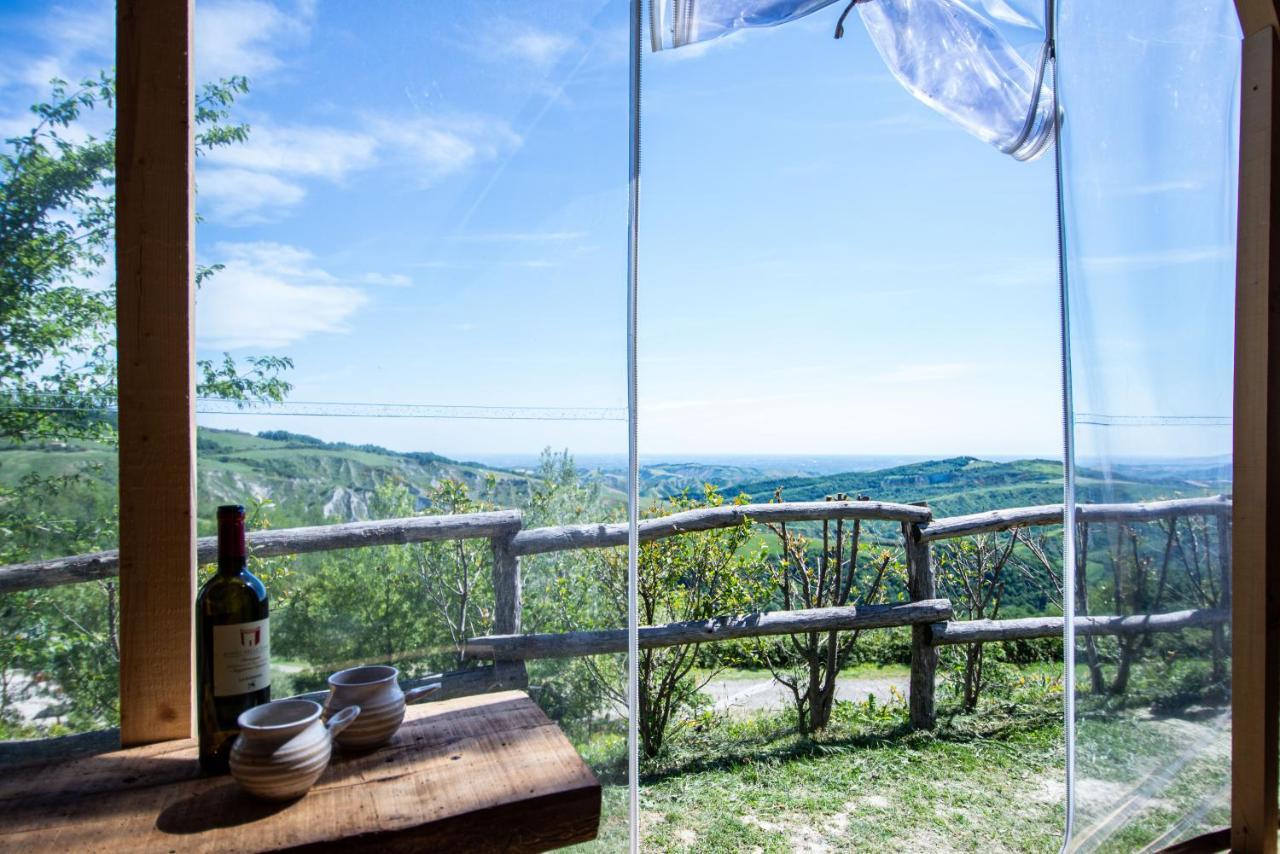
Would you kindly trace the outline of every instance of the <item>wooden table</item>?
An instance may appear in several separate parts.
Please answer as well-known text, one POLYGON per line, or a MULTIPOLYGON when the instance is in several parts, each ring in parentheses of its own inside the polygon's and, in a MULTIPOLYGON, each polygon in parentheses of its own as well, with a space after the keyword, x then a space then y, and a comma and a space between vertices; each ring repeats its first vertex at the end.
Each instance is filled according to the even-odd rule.
POLYGON ((601 786, 562 733, 523 692, 513 691, 412 706, 393 743, 363 756, 335 752, 333 762, 316 786, 303 798, 280 805, 257 801, 242 793, 229 776, 202 776, 197 764, 195 740, 174 741, 71 760, 5 768, 0 784, 0 851, 240 852, 293 849, 359 851, 541 851, 594 838, 600 821, 601 786))

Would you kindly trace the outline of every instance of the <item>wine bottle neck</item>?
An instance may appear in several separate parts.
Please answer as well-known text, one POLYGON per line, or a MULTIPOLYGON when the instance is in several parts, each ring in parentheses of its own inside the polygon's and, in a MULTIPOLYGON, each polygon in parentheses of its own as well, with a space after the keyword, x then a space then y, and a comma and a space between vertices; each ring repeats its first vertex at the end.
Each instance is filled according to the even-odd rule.
POLYGON ((247 558, 244 508, 237 505, 229 505, 218 508, 218 573, 223 574, 238 574, 247 566, 247 558))

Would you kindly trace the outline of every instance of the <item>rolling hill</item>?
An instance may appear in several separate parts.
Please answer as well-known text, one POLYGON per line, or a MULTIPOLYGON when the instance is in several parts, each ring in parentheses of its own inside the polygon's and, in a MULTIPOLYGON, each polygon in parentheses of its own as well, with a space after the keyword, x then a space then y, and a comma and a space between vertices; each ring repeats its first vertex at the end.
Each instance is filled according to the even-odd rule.
MULTIPOLYGON (((246 503, 254 499, 271 499, 275 505, 271 515, 273 527, 348 521, 368 517, 368 501, 378 484, 390 479, 402 480, 424 508, 429 487, 447 478, 466 483, 475 495, 483 493, 487 479, 494 480, 493 502, 506 506, 518 505, 530 492, 533 480, 530 475, 452 459, 430 453, 399 453, 375 446, 325 442, 308 436, 277 431, 256 435, 235 431, 200 428, 197 433, 197 498, 201 532, 210 526, 217 504, 246 503)), ((117 483, 115 449, 95 444, 50 443, 38 446, 0 448, 0 484, 15 485, 26 473, 47 476, 86 472, 97 491, 112 493, 117 483)), ((61 511, 74 514, 73 506, 61 511)))
MULTIPOLYGON (((868 472, 854 472, 816 477, 769 478, 738 483, 724 489, 727 494, 745 493, 757 501, 769 501, 778 488, 785 500, 817 500, 836 494, 907 503, 927 501, 938 515, 957 515, 991 509, 1062 502, 1062 465, 1059 461, 1033 460, 994 462, 966 456, 916 463, 868 472)), ((1084 468, 1076 473, 1080 501, 1132 501, 1204 494, 1226 487, 1222 484, 1206 484, 1203 479, 1181 476, 1173 466, 1149 471, 1129 467, 1108 483, 1098 471, 1084 468)))

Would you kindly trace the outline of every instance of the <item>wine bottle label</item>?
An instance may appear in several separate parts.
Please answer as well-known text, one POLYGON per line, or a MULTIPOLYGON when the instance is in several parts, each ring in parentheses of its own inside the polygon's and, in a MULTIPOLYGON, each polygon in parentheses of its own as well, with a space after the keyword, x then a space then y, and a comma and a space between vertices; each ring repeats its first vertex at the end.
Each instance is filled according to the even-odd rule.
POLYGON ((226 625, 216 625, 212 627, 212 647, 213 693, 215 697, 234 696, 258 691, 270 685, 269 654, 269 619, 226 625))

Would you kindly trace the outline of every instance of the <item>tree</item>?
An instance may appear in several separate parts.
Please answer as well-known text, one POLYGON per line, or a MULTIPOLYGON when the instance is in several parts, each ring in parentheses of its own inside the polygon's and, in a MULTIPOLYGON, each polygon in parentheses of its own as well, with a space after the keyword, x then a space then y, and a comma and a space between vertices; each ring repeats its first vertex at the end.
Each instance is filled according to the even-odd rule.
MULTIPOLYGON (((752 537, 752 522, 745 520, 735 527, 665 538, 642 544, 638 557, 638 616, 641 626, 704 619, 747 611, 756 600, 763 568, 759 555, 740 554, 752 537)), ((718 671, 718 658, 698 655, 700 644, 642 649, 639 655, 639 708, 635 710, 642 751, 648 759, 659 755, 671 725, 680 713, 696 704, 697 693, 718 671), (711 667, 695 677, 694 669, 700 664, 711 667)), ((611 628, 627 625, 627 555, 625 549, 594 550, 585 556, 592 569, 570 582, 566 578, 557 591, 568 610, 580 611, 582 599, 601 607, 611 628)), ((618 656, 585 659, 606 698, 625 708, 627 701, 625 660, 618 656)), ((684 493, 647 508, 643 514, 647 519, 701 507, 723 506, 725 498, 708 483, 700 500, 684 493)), ((748 497, 739 495, 732 503, 745 505, 748 497)))
MULTIPOLYGON (((989 533, 940 542, 935 547, 935 571, 941 594, 951 599, 957 620, 993 620, 999 617, 1009 581, 1014 576, 1061 611, 1062 578, 1049 555, 1044 536, 1025 529, 1014 528, 1004 537, 997 533, 989 533)), ((962 707, 967 713, 975 709, 984 690, 992 683, 991 658, 987 643, 972 643, 953 653, 961 657, 959 666, 962 707)), ((1002 660, 997 646, 996 663, 1002 660)))
MULTIPOLYGON (((89 440, 111 445, 117 434, 110 412, 116 396, 115 327, 116 287, 108 265, 114 234, 114 129, 97 136, 84 126, 92 111, 114 106, 114 75, 105 71, 74 88, 55 78, 49 99, 31 107, 35 122, 29 132, 5 140, 0 153, 0 441, 11 445, 89 440)), ((118 616, 115 581, 0 596, 0 729, 15 726, 10 704, 18 693, 43 693, 58 699, 59 717, 76 728, 115 722, 118 688, 118 616)), ((94 483, 112 479, 107 459, 51 474, 31 471, 0 485, 0 563, 111 547, 116 539, 116 505, 94 483)), ((222 359, 198 362, 198 394, 237 401, 283 400, 292 387, 282 376, 293 363, 279 356, 250 357, 241 364, 225 353, 222 359)), ((249 90, 245 77, 232 77, 202 87, 196 103, 196 153, 246 141, 249 127, 230 120, 235 98, 249 90)), ((197 270, 197 284, 217 272, 216 266, 197 270)))
MULTIPOLYGON (((821 543, 815 552, 810 540, 785 524, 768 525, 780 542, 781 555, 770 563, 770 581, 785 610, 872 604, 885 601, 887 590, 896 581, 900 588, 903 576, 902 563, 892 550, 882 549, 866 557, 860 569, 859 560, 863 529, 859 519, 847 530, 843 520, 821 522, 821 543)), ((797 726, 803 736, 823 729, 829 722, 834 703, 838 674, 845 665, 861 633, 829 631, 791 635, 781 641, 759 642, 759 649, 773 677, 790 691, 797 714, 797 726)), ((781 490, 775 493, 774 501, 781 501, 781 490)), ((843 493, 834 498, 845 501, 843 493)))
MULTIPOLYGON (((31 108, 37 122, 28 133, 8 139, 0 158, 0 399, 0 439, 113 439, 113 422, 104 415, 115 398, 114 326, 116 290, 114 279, 104 272, 113 241, 115 129, 99 137, 78 127, 89 111, 114 106, 114 76, 104 71, 72 90, 65 81, 53 79, 50 99, 31 108)), ((227 353, 221 361, 200 360, 198 394, 240 401, 283 400, 292 387, 280 375, 293 364, 285 357, 249 357, 244 369, 227 353)), ((196 155, 201 156, 215 148, 245 142, 250 128, 229 118, 236 97, 249 91, 245 77, 233 77, 203 86, 196 102, 196 155)), ((198 269, 198 284, 218 271, 217 265, 198 269)))

